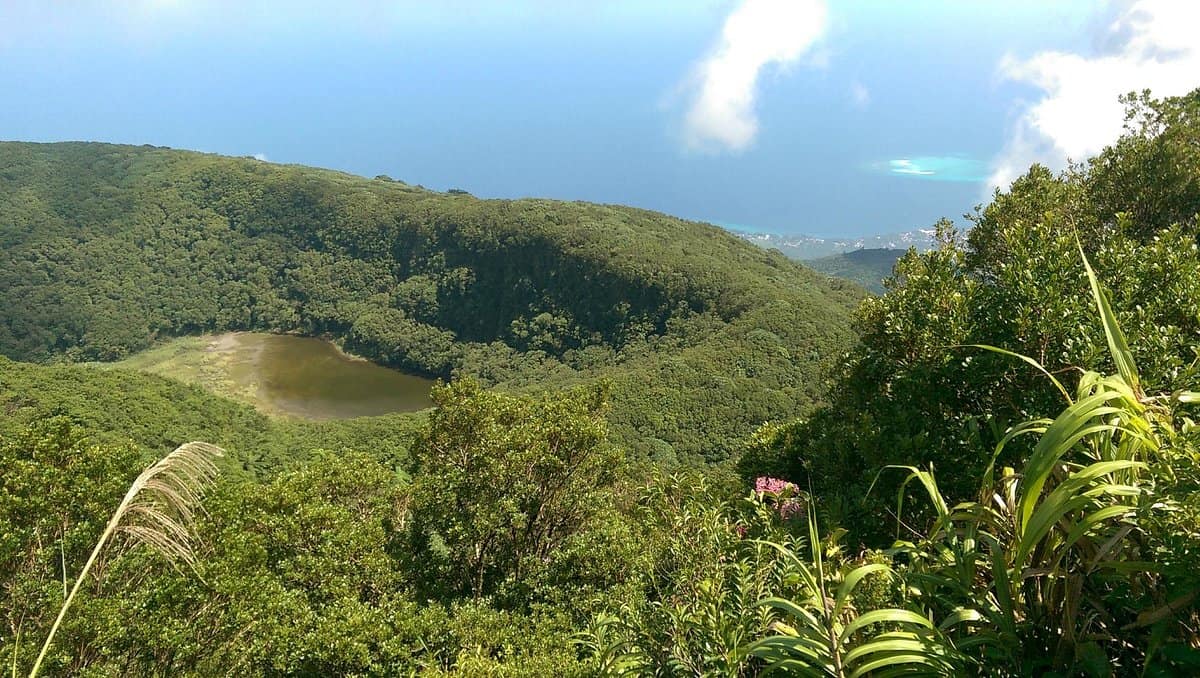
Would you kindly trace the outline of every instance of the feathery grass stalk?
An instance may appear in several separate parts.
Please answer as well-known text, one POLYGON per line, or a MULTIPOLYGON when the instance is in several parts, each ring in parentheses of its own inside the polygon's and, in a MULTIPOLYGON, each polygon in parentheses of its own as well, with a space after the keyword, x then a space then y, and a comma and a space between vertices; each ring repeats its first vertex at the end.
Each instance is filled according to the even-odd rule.
POLYGON ((66 566, 65 553, 65 546, 66 530, 64 526, 63 537, 59 539, 60 547, 60 560, 62 580, 63 599, 65 600, 68 594, 68 590, 66 566))
POLYGON ((109 521, 65 600, 30 672, 30 678, 36 677, 63 619, 97 558, 116 533, 125 532, 136 542, 145 544, 157 550, 174 563, 184 562, 194 569, 195 561, 192 541, 194 520, 204 491, 215 479, 218 472, 213 459, 224 455, 220 448, 204 442, 190 442, 180 446, 164 458, 143 471, 134 481, 109 521))
POLYGON ((11 672, 12 678, 17 678, 17 666, 21 637, 21 629, 19 625, 15 635, 12 653, 11 672))

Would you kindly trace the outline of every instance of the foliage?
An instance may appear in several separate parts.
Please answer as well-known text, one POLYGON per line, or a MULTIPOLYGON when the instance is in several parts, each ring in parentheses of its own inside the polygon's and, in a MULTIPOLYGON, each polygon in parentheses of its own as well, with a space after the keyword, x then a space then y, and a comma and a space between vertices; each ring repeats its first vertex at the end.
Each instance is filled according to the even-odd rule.
MULTIPOLYGON (((773 635, 757 640, 747 648, 750 653, 769 662, 768 671, 780 671, 791 675, 844 677, 886 673, 952 676, 961 675, 967 660, 944 640, 943 632, 962 620, 961 616, 952 617, 939 627, 920 612, 898 607, 880 607, 864 611, 856 610, 854 596, 858 586, 873 577, 896 577, 895 571, 885 562, 868 562, 851 568, 832 581, 821 547, 810 549, 811 562, 807 563, 786 549, 780 547, 793 562, 805 595, 796 601, 773 596, 760 602, 785 614, 788 622, 778 621, 772 625, 773 635)), ((810 543, 820 544, 816 521, 810 511, 809 520, 810 543)))
MULTIPOLYGON (((891 553, 907 565, 907 588, 914 596, 906 607, 846 612, 847 592, 872 571, 896 575, 887 564, 865 565, 848 573, 834 596, 828 589, 820 551, 813 552, 813 568, 803 568, 807 597, 797 601, 773 598, 763 602, 788 612, 798 626, 776 626, 782 632, 754 643, 755 653, 773 660, 772 667, 810 675, 861 675, 875 670, 959 676, 971 655, 989 675, 1111 675, 1113 671, 1172 675, 1200 668, 1200 629, 1196 625, 1195 575, 1160 557, 1181 541, 1200 542, 1195 526, 1173 533, 1154 530, 1157 518, 1194 499, 1194 485, 1182 489, 1168 470, 1181 447, 1190 460, 1200 448, 1188 422, 1179 430, 1173 407, 1200 398, 1190 392, 1147 398, 1133 356, 1106 295, 1084 256, 1084 266, 1116 374, 1083 373, 1075 397, 1056 419, 1034 419, 1010 429, 997 447, 993 463, 1008 443, 1028 435, 1038 439, 1019 472, 1007 467, 998 476, 990 465, 983 475, 978 500, 951 505, 942 494, 932 472, 909 467, 906 482, 917 481, 929 494, 935 519, 917 541, 899 540, 891 553), (875 623, 884 625, 878 636, 855 635, 875 623), (930 611, 946 620, 935 627, 930 611)), ((902 527, 904 492, 902 484, 896 510, 902 527)))
POLYGON ((16 436, 0 438, 0 588, 3 592, 5 656, 22 668, 34 665, 37 645, 29 640, 46 637, 54 615, 68 595, 67 564, 82 563, 102 533, 104 519, 119 502, 126 486, 135 475, 142 459, 133 445, 105 447, 89 443, 63 419, 50 419, 16 436), (18 648, 14 641, 18 636, 24 641, 18 648))
MULTIPOLYGON (((927 253, 908 252, 898 263, 885 295, 864 301, 855 321, 861 337, 833 384, 826 409, 765 431, 754 451, 743 460, 745 477, 771 473, 813 485, 821 518, 845 525, 867 543, 884 544, 889 537, 876 517, 885 512, 899 478, 884 476, 885 491, 863 499, 878 470, 892 464, 930 466, 941 471, 941 488, 952 502, 969 498, 994 449, 1011 426, 1055 409, 1063 396, 1049 378, 1010 357, 980 349, 974 345, 999 346, 1034 359, 1069 389, 1077 385, 1082 370, 1106 372, 1113 368, 1103 329, 1090 320, 1086 276, 1077 251, 1076 237, 1111 286, 1111 308, 1127 331, 1144 390, 1169 393, 1195 383, 1200 368, 1196 348, 1200 330, 1200 252, 1197 248, 1195 174, 1190 173, 1200 126, 1200 100, 1195 95, 1159 101, 1142 100, 1132 110, 1131 131, 1094 161, 1057 176, 1037 165, 973 216, 974 226, 965 237, 947 221, 939 225, 940 248, 927 253), (1164 185, 1156 182, 1153 158, 1171 158, 1180 174, 1164 185)), ((1020 438, 1004 446, 999 465, 1015 465, 1031 452, 1032 438, 1020 438)))
POLYGON ((340 173, 158 148, 77 143, 57 144, 2 143, 0 151, 0 354, 24 361, 118 360, 162 338, 227 330, 285 331, 333 338, 357 355, 431 377, 473 377, 488 386, 551 389, 612 380, 613 437, 641 455, 688 461, 727 458, 760 420, 788 416, 817 402, 821 374, 850 342, 849 311, 861 293, 713 227, 623 207, 538 200, 479 200, 467 195, 437 193, 389 180, 369 180, 340 173))
POLYGON ((748 642, 767 629, 775 615, 754 604, 764 596, 796 590, 790 559, 761 541, 764 537, 793 543, 777 509, 759 492, 737 503, 728 502, 723 491, 699 475, 658 475, 644 488, 637 502, 640 529, 639 540, 649 545, 632 585, 624 595, 594 616, 584 642, 596 652, 607 675, 711 675, 738 676, 753 675, 758 670, 747 650, 748 642))
POLYGON ((500 592, 510 596, 528 587, 551 556, 573 536, 587 529, 603 508, 605 489, 612 484, 619 457, 605 442, 606 432, 603 419, 608 394, 600 387, 537 399, 484 391, 475 382, 459 381, 434 389, 435 412, 413 448, 412 527, 412 558, 425 573, 426 589, 435 594, 482 596, 500 592))
MULTIPOLYGON (((194 570, 169 568, 159 555, 145 550, 102 552, 93 569, 103 577, 88 577, 47 658, 46 673, 77 675, 136 675, 168 672, 184 675, 405 675, 415 672, 478 675, 587 675, 588 662, 564 639, 577 622, 556 610, 506 611, 485 601, 441 603, 417 598, 414 587, 422 575, 405 555, 408 490, 401 477, 366 454, 320 454, 302 467, 265 482, 225 477, 205 502, 206 513, 196 523, 200 544, 194 570)), ((65 594, 59 570, 80 564, 103 527, 102 518, 118 501, 140 458, 134 448, 83 444, 77 430, 58 422, 48 430, 32 429, 15 438, 0 437, 4 464, 2 514, 5 632, 0 637, 0 650, 7 657, 17 653, 18 666, 31 666, 36 649, 27 641, 46 631, 65 594)))
POLYGON ((1187 95, 1164 101, 1155 101, 1148 90, 1122 98, 1127 107, 1125 133, 1119 141, 1089 161, 1085 180, 1091 216, 1096 222, 1111 224, 1117 214, 1126 214, 1138 238, 1151 241, 1157 233, 1175 224, 1185 224, 1196 217, 1200 203, 1200 151, 1194 141, 1200 134, 1200 90, 1196 90, 1187 95))
MULTIPOLYGON (((203 442, 190 442, 180 446, 168 455, 145 470, 132 483, 109 521, 66 597, 30 671, 30 678, 37 675, 64 617, 101 553, 117 535, 125 536, 134 544, 145 544, 173 563, 183 562, 194 568, 196 563, 193 523, 204 492, 219 472, 211 459, 224 455, 220 449, 203 442)), ((64 561, 64 587, 66 582, 64 561)))

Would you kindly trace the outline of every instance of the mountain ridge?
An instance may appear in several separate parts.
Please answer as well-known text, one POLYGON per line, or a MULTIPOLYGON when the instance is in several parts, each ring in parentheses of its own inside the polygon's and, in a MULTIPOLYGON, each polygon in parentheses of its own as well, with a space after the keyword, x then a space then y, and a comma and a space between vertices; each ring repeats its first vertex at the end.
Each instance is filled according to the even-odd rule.
POLYGON ((775 249, 794 259, 804 261, 866 249, 895 249, 906 250, 913 246, 919 251, 925 251, 933 248, 935 244, 936 228, 922 228, 908 231, 846 238, 825 238, 800 234, 792 235, 784 235, 760 232, 732 230, 735 235, 764 248, 775 249))
POLYGON ((804 261, 804 264, 818 271, 859 284, 875 294, 884 294, 883 280, 892 274, 895 264, 908 250, 900 249, 874 248, 872 249, 860 249, 804 261))

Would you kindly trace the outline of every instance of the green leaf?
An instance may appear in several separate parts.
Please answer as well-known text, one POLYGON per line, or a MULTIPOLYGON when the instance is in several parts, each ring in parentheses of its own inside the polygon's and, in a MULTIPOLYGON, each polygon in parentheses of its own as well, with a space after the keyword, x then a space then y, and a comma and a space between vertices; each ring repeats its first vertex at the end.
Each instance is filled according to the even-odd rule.
POLYGON ((1104 429, 1108 426, 1090 424, 1091 420, 1122 411, 1105 404, 1119 395, 1113 392, 1104 391, 1080 400, 1062 412, 1047 429, 1037 444, 1025 467, 1019 514, 1019 528, 1024 531, 1043 488, 1055 464, 1080 440, 1087 435, 1104 429))
POLYGON ((985 617, 977 610, 965 608, 961 608, 944 618, 938 626, 939 631, 945 631, 963 623, 984 621, 985 617))
POLYGON ((866 658, 873 654, 884 653, 919 652, 928 649, 928 642, 916 634, 890 634, 890 637, 876 639, 859 645, 843 656, 844 665, 852 665, 861 659, 866 658))
POLYGON ((1031 357, 1001 348, 985 344, 963 344, 951 348, 976 348, 993 352, 1021 360, 1032 366, 1046 376, 1065 398, 1068 404, 1074 402, 1069 393, 1059 380, 1055 377, 1040 363, 1031 357))
POLYGON ((1133 357, 1124 334, 1120 327, 1105 293, 1077 237, 1077 243, 1097 308, 1101 316, 1110 352, 1119 373, 1128 386, 1136 393, 1140 393, 1140 381, 1133 357))
POLYGON ((884 608, 865 613, 857 617, 847 625, 840 635, 840 639, 844 641, 850 637, 859 630, 873 624, 883 623, 910 624, 926 628, 933 629, 935 625, 929 619, 919 613, 897 608, 884 608))
MULTIPOLYGON (((898 667, 906 665, 915 665, 927 667, 928 671, 922 672, 926 675, 953 675, 939 661, 937 657, 931 653, 910 653, 889 655, 862 665, 858 667, 850 674, 852 678, 858 678, 879 670, 891 667, 898 667)), ((914 669, 913 674, 918 674, 914 669)))
POLYGON ((882 573, 891 576, 893 572, 891 567, 882 563, 871 563, 856 568, 847 574, 842 584, 839 588, 832 616, 837 619, 841 614, 853 591, 860 581, 871 574, 882 573))

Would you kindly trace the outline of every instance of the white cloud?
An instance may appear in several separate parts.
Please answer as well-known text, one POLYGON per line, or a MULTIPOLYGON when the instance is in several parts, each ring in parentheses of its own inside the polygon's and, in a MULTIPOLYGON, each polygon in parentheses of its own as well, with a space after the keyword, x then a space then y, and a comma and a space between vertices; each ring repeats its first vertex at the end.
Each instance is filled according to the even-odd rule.
POLYGON ((690 148, 702 150, 743 150, 753 142, 759 127, 755 107, 761 70, 770 65, 786 66, 799 60, 824 35, 827 24, 827 8, 824 0, 743 0, 727 17, 719 40, 706 58, 697 65, 689 84, 690 104, 684 118, 684 138, 690 148))
POLYGON ((1125 5, 1115 20, 1108 25, 1102 41, 1115 46, 1102 54, 1090 56, 1054 51, 1041 52, 1024 61, 1008 55, 999 65, 1002 77, 1031 85, 1042 91, 1039 99, 1026 106, 1015 124, 1006 148, 994 162, 987 187, 1006 186, 1036 161, 1056 169, 1064 167, 1068 160, 1083 160, 1117 139, 1123 129, 1124 110, 1117 97, 1128 92, 1150 89, 1155 97, 1182 95, 1200 85, 1200 45, 1195 28, 1200 25, 1200 3, 1176 0, 1140 0, 1125 5))
POLYGON ((867 87, 860 82, 856 81, 851 83, 850 92, 852 102, 857 109, 864 109, 870 104, 870 92, 867 87))
POLYGON ((269 162, 268 158, 265 153, 255 153, 252 157, 257 160, 261 162, 269 162))

